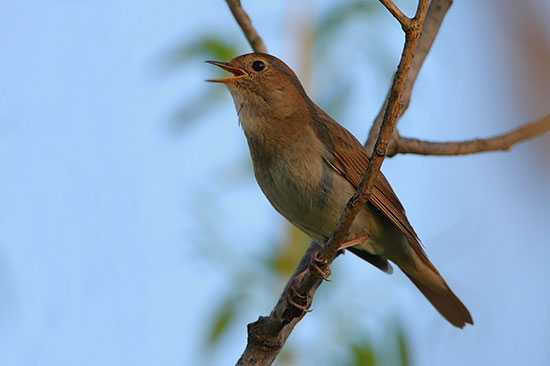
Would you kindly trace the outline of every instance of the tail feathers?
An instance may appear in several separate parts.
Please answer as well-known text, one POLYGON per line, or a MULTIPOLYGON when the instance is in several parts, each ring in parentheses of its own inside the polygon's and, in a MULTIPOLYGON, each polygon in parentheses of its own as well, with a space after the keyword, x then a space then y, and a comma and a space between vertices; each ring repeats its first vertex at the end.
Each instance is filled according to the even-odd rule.
POLYGON ((348 250, 357 256, 373 265, 382 271, 388 274, 393 274, 393 268, 387 259, 381 256, 369 253, 368 251, 363 249, 358 246, 354 246, 346 249, 348 250))
POLYGON ((458 328, 462 328, 467 324, 473 325, 473 320, 471 314, 458 297, 454 294, 440 274, 428 267, 424 267, 421 271, 416 271, 409 273, 404 270, 404 272, 407 276, 416 286, 445 319, 458 328), (432 273, 422 274, 427 271, 432 273))

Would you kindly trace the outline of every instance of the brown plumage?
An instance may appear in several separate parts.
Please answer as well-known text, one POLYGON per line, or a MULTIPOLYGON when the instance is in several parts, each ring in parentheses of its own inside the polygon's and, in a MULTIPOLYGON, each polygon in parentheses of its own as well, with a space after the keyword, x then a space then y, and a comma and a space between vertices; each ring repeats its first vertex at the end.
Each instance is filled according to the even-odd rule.
MULTIPOLYGON (((240 56, 228 63, 210 62, 232 73, 232 77, 213 81, 225 83, 232 94, 239 117, 249 145, 256 178, 263 191, 276 210, 314 239, 325 240, 334 230, 343 208, 358 186, 369 163, 367 152, 360 142, 348 131, 329 116, 309 98, 292 70, 277 58, 266 54, 254 53, 240 56)), ((369 202, 356 218, 350 230, 350 237, 368 236, 368 239, 348 249, 353 253, 387 273, 393 272, 389 261, 396 263, 440 313, 452 324, 461 328, 467 323, 474 324, 470 313, 449 287, 425 253, 415 232, 408 220, 404 209, 385 176, 381 172, 377 179, 369 202)))

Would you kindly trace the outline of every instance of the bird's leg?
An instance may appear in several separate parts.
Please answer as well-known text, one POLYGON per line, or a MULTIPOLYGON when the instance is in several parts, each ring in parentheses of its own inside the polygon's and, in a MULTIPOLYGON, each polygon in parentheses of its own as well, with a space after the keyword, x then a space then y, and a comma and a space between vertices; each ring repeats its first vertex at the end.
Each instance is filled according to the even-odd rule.
MULTIPOLYGON (((323 280, 328 281, 331 274, 330 268, 326 259, 321 256, 319 250, 313 254, 310 264, 310 268, 317 272, 323 280)), ((368 239, 368 235, 364 235, 344 242, 340 244, 338 248, 337 255, 343 254, 345 249, 352 247, 368 239)))
POLYGON ((331 273, 330 269, 327 264, 328 264, 327 260, 323 258, 319 255, 319 251, 316 251, 313 255, 310 264, 311 269, 315 270, 320 276, 323 280, 328 281, 330 281, 330 277, 331 273))
POLYGON ((307 295, 300 294, 296 288, 292 284, 289 288, 289 292, 286 299, 289 304, 298 309, 304 312, 311 312, 310 304, 308 304, 308 299, 307 295))
POLYGON ((368 240, 369 237, 366 235, 362 236, 360 236, 350 240, 344 242, 339 245, 338 249, 339 251, 343 251, 345 249, 352 247, 365 241, 368 240))

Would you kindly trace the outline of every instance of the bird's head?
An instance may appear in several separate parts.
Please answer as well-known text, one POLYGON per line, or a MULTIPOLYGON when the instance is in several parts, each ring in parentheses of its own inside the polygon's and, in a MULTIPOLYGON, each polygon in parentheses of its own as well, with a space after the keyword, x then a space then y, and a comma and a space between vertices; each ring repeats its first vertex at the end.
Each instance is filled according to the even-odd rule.
POLYGON ((206 62, 217 66, 233 74, 224 78, 209 80, 207 81, 225 84, 231 93, 238 111, 245 108, 249 113, 264 116, 270 116, 278 119, 288 117, 301 110, 306 106, 309 99, 295 73, 281 60, 268 54, 260 53, 252 53, 239 56, 228 62, 212 61, 206 62))

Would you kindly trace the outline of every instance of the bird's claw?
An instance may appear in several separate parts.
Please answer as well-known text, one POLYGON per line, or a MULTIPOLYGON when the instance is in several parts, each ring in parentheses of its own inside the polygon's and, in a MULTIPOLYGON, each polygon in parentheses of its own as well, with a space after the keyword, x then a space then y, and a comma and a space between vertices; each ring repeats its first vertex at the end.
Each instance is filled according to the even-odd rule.
POLYGON ((292 286, 289 287, 289 292, 286 299, 289 304, 298 309, 306 313, 313 311, 308 303, 308 297, 305 295, 301 294, 292 286), (294 298, 298 299, 301 301, 306 303, 305 305, 303 304, 298 303, 294 298))
POLYGON ((319 252, 315 252, 313 256, 310 264, 312 269, 314 269, 319 275, 323 280, 329 282, 331 273, 330 270, 327 265, 327 261, 323 258, 319 256, 319 252))

